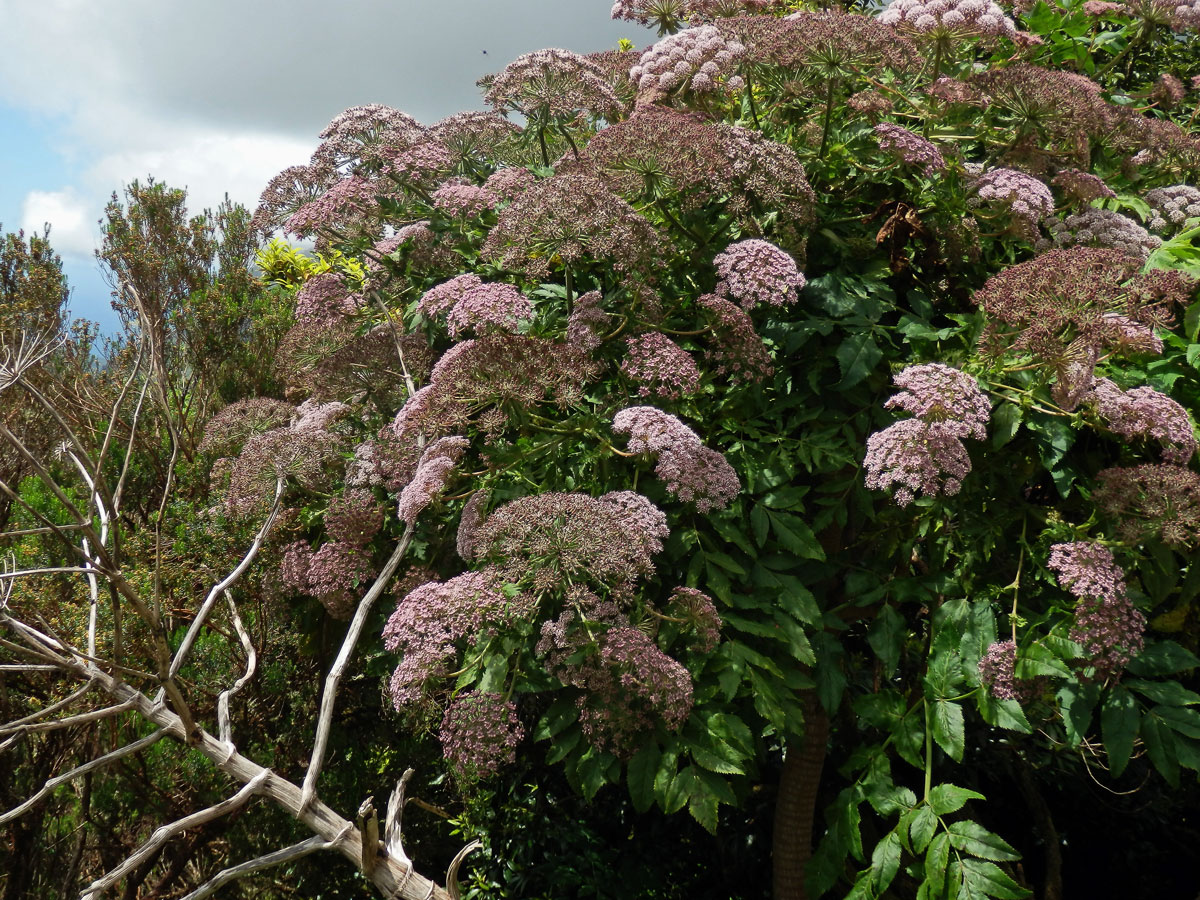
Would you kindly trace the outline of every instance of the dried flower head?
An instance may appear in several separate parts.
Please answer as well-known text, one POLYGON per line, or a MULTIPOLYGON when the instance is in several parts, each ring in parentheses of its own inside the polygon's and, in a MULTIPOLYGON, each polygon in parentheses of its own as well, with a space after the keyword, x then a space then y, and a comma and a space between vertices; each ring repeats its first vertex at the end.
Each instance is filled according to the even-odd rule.
POLYGON ((497 225, 492 229, 481 251, 482 257, 512 271, 523 272, 534 278, 549 279, 552 263, 567 266, 589 260, 608 260, 623 275, 651 279, 668 251, 666 243, 653 226, 625 201, 615 195, 599 179, 578 175, 557 175, 537 182, 499 212, 497 225))
POLYGON ((1200 542, 1200 476, 1185 467, 1167 464, 1148 464, 1130 468, 1111 468, 1100 472, 1097 477, 1099 486, 1093 494, 1093 500, 1102 511, 1117 521, 1117 533, 1124 540, 1135 544, 1152 537, 1176 547, 1189 548, 1200 542))
POLYGON ((232 403, 213 416, 205 426, 203 438, 198 446, 198 451, 219 456, 232 456, 238 453, 249 437, 288 424, 295 412, 295 407, 285 402, 266 398, 250 398, 232 403))
POLYGON ((875 126, 873 130, 883 150, 889 152, 904 163, 922 167, 925 174, 929 175, 934 171, 944 169, 946 165, 943 156, 936 146, 926 139, 909 130, 891 123, 882 123, 875 126))
POLYGON ((573 119, 581 111, 600 118, 615 118, 622 108, 622 104, 598 67, 584 57, 566 50, 551 48, 521 55, 490 81, 485 92, 485 101, 498 110, 514 110, 534 122, 573 119))

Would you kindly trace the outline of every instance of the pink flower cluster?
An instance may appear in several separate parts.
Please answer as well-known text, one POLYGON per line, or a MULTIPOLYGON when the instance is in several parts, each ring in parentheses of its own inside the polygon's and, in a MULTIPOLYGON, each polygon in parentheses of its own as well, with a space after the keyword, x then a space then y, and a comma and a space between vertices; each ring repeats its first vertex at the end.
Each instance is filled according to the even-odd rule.
POLYGON ((1164 464, 1145 464, 1130 468, 1119 467, 1102 470, 1097 477, 1100 487, 1093 493, 1093 500, 1107 515, 1117 520, 1117 533, 1122 539, 1135 543, 1153 536, 1174 547, 1188 548, 1200 543, 1200 476, 1186 467, 1164 464))
POLYGON ((1056 174, 1050 183, 1057 187, 1073 201, 1079 204, 1086 205, 1097 199, 1116 197, 1115 193, 1099 176, 1073 168, 1068 168, 1056 174))
POLYGON ((466 273, 436 286, 425 293, 418 304, 418 310, 429 319, 445 315, 451 336, 457 338, 466 331, 473 330, 479 334, 494 332, 515 333, 533 318, 532 306, 526 296, 510 285, 486 282, 473 273, 466 273))
POLYGON ((1059 583, 1078 598, 1074 625, 1069 636, 1083 647, 1099 678, 1118 676, 1131 659, 1140 652, 1144 644, 1145 617, 1126 596, 1125 572, 1117 565, 1110 550, 1101 544, 1089 542, 1053 544, 1047 564, 1058 576, 1059 583))
POLYGON ((733 382, 759 382, 773 374, 774 368, 770 354, 747 312, 730 301, 712 294, 700 296, 698 304, 710 314, 712 335, 710 346, 706 351, 706 359, 713 363, 717 374, 728 375, 733 382))
POLYGON ((674 399, 693 394, 699 386, 700 374, 698 367, 690 354, 659 332, 649 332, 626 339, 628 351, 620 370, 633 381, 639 384, 639 394, 644 397, 654 395, 661 398, 674 399))
POLYGON ((504 766, 515 761, 516 748, 524 736, 524 730, 518 719, 515 704, 498 694, 472 691, 467 691, 456 696, 446 710, 439 731, 444 757, 460 779, 473 780, 485 779, 504 766))
POLYGON ((333 617, 344 620, 349 618, 355 607, 355 599, 352 591, 368 578, 373 571, 370 555, 361 546, 335 541, 327 542, 314 552, 308 543, 301 541, 288 546, 284 552, 280 574, 284 585, 301 594, 316 597, 333 617))
POLYGON ((730 92, 742 89, 745 85, 741 76, 734 74, 737 62, 745 52, 745 47, 735 40, 727 38, 713 25, 705 25, 683 30, 660 40, 642 54, 637 64, 630 69, 630 79, 642 90, 658 89, 665 92, 686 88, 696 92, 707 92, 721 89, 730 92))
POLYGON ((895 377, 895 383, 904 390, 886 402, 885 407, 904 409, 919 418, 900 421, 869 437, 864 465, 867 471, 865 482, 868 488, 885 490, 900 485, 893 498, 901 506, 907 506, 919 492, 927 496, 952 495, 960 491, 962 479, 971 471, 971 461, 960 438, 968 436, 984 440, 991 405, 972 376, 938 362, 906 368, 895 377))
POLYGON ((622 409, 614 417, 612 425, 614 432, 629 435, 630 452, 657 455, 655 471, 670 492, 685 502, 694 502, 698 511, 703 512, 728 507, 741 488, 737 474, 722 454, 703 446, 698 436, 678 419, 654 407, 639 406, 622 409))
POLYGON ((927 422, 953 423, 952 433, 961 431, 960 436, 970 436, 983 441, 986 437, 986 426, 990 419, 991 404, 973 376, 941 363, 930 363, 907 367, 894 377, 894 383, 903 390, 886 401, 885 408, 903 410, 927 422))
POLYGON ((615 118, 623 106, 599 67, 584 57, 564 49, 550 48, 521 55, 486 84, 485 100, 497 110, 513 109, 532 121, 544 122, 549 118, 573 118, 580 110, 599 117, 615 118))
POLYGON ((344 495, 332 499, 324 518, 325 529, 332 540, 354 546, 362 547, 369 543, 381 529, 384 521, 384 511, 370 492, 359 489, 350 489, 344 495))
POLYGON ((442 491, 451 473, 462 457, 469 443, 465 437, 454 436, 440 438, 430 444, 422 455, 412 480, 402 491, 399 500, 399 518, 410 526, 415 522, 416 518, 442 491))
POLYGON ((985 689, 994 697, 1001 700, 1016 699, 1018 695, 1015 682, 1016 644, 1011 640, 991 644, 978 664, 980 680, 985 689))
POLYGON ((591 291, 577 298, 568 320, 566 338, 568 344, 586 353, 590 353, 601 345, 604 334, 611 328, 613 317, 602 309, 603 295, 598 291, 591 291))
POLYGON ((510 202, 514 200, 528 188, 536 180, 536 176, 527 168, 522 166, 501 168, 488 177, 483 187, 502 201, 510 202))
POLYGON ((327 325, 337 322, 354 313, 357 307, 356 297, 348 292, 339 276, 330 272, 326 272, 311 276, 298 291, 295 300, 295 314, 298 321, 327 325))
POLYGON ((479 539, 479 531, 486 518, 486 508, 491 495, 488 490, 476 490, 464 505, 456 535, 456 549, 462 560, 469 561, 474 558, 479 539))
POLYGON ((1051 190, 1041 181, 1020 171, 1005 168, 990 169, 972 183, 974 205, 984 204, 1003 209, 1011 216, 1021 235, 1032 242, 1037 239, 1039 223, 1054 213, 1054 199, 1051 190))
POLYGON ((499 201, 499 197, 487 188, 471 184, 452 181, 441 185, 431 196, 434 207, 452 218, 477 218, 495 207, 499 201))
MULTIPOLYGON (((1048 226, 1054 247, 1091 246, 1115 249, 1143 261, 1161 244, 1161 240, 1154 236, 1132 219, 1114 211, 1095 207, 1088 207, 1048 226)), ((1044 241, 1037 249, 1048 249, 1052 244, 1044 241)))
POLYGON ((943 38, 963 39, 974 36, 994 37, 1002 35, 1013 37, 1016 33, 1016 26, 999 5, 991 0, 894 0, 879 15, 880 22, 914 34, 943 38))
POLYGON ((706 653, 714 649, 720 639, 721 620, 711 597, 697 589, 681 586, 673 590, 665 606, 667 615, 681 619, 686 628, 693 632, 695 648, 701 652, 706 653))
POLYGON ((748 239, 730 245, 713 260, 719 279, 716 289, 716 295, 738 301, 747 311, 760 303, 776 307, 796 303, 798 290, 803 288, 806 282, 804 275, 799 271, 794 259, 780 248, 762 239, 748 239))
POLYGON ((310 236, 320 229, 338 223, 351 211, 361 215, 375 208, 377 204, 376 197, 381 192, 377 184, 355 175, 339 180, 316 199, 302 206, 288 218, 283 227, 285 231, 300 237, 310 236))
POLYGON ((1140 438, 1152 438, 1164 444, 1163 457, 1167 462, 1185 466, 1197 450, 1197 442, 1191 422, 1184 407, 1166 395, 1148 386, 1123 391, 1109 379, 1103 377, 1094 384, 1085 399, 1090 401, 1109 429, 1129 440, 1140 438))
POLYGON ((874 126, 874 132, 882 149, 889 152, 905 163, 922 167, 926 175, 946 167, 944 158, 936 146, 923 137, 903 127, 890 123, 882 123, 874 126))

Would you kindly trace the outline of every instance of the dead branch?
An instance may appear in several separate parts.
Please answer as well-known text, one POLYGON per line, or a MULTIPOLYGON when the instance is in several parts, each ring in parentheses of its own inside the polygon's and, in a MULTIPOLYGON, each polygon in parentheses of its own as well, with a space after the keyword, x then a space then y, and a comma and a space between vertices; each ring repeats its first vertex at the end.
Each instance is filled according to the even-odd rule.
POLYGON ((312 837, 283 849, 272 852, 223 870, 192 892, 184 896, 181 900, 203 900, 224 885, 258 871, 298 859, 316 851, 331 849, 339 843, 351 827, 348 823, 346 829, 332 840, 326 840, 319 836, 312 837))

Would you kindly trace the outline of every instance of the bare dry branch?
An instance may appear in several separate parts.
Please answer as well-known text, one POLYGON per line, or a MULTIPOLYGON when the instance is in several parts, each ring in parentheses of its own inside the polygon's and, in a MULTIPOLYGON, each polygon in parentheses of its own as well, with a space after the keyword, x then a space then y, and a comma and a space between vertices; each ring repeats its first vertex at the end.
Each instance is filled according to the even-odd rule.
POLYGON ((166 735, 166 729, 159 728, 152 733, 136 741, 105 754, 53 778, 49 779, 35 794, 18 806, 0 815, 0 826, 19 817, 33 807, 44 797, 58 787, 87 773, 108 765, 124 757, 137 752, 151 745, 166 735))
POLYGON ((35 733, 60 729, 88 723, 113 716, 129 710, 134 706, 133 701, 126 701, 111 706, 65 718, 19 725, 9 724, 0 726, 0 734, 9 734, 14 732, 35 733))
POLYGON ((452 900, 460 900, 461 896, 458 880, 458 871, 462 863, 468 855, 481 847, 482 843, 478 840, 473 840, 461 849, 453 859, 448 868, 446 879, 446 891, 452 900))
POLYGON ((342 834, 329 841, 317 835, 283 849, 272 852, 223 870, 192 892, 184 896, 181 900, 203 900, 228 883, 258 871, 298 859, 313 852, 334 848, 351 829, 352 825, 348 824, 342 834))
POLYGON ((371 587, 360 601, 337 656, 327 676, 322 696, 314 747, 303 785, 303 806, 307 806, 315 798, 317 782, 324 762, 338 689, 372 606, 385 589, 398 568, 411 541, 414 529, 410 522, 406 528, 392 555, 371 587))
POLYGON ((231 736, 231 724, 229 710, 229 704, 231 697, 242 689, 255 674, 257 663, 257 655, 249 635, 241 619, 231 593, 226 589, 225 594, 233 624, 247 657, 246 671, 232 686, 221 693, 218 698, 218 721, 220 740, 229 746, 231 751, 235 748, 231 736))
POLYGON ((92 680, 88 682, 65 698, 27 716, 17 719, 5 724, 4 728, 10 729, 14 726, 19 726, 26 723, 32 722, 51 714, 69 705, 92 689, 94 684, 92 680))
POLYGON ((94 882, 81 893, 81 900, 97 897, 155 854, 172 837, 181 832, 221 817, 241 807, 259 792, 271 771, 264 769, 248 782, 233 796, 214 805, 157 828, 146 842, 114 869, 94 882))

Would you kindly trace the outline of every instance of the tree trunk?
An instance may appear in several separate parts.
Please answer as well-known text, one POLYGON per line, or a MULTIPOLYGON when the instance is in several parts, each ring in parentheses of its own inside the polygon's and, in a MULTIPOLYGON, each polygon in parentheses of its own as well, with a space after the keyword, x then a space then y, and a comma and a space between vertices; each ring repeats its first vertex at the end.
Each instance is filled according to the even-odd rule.
POLYGON ((803 695, 806 730, 802 743, 790 742, 785 748, 785 757, 779 785, 773 831, 773 900, 807 900, 805 885, 805 868, 812 855, 814 823, 818 793, 829 731, 829 721, 814 692, 806 691, 803 695))

